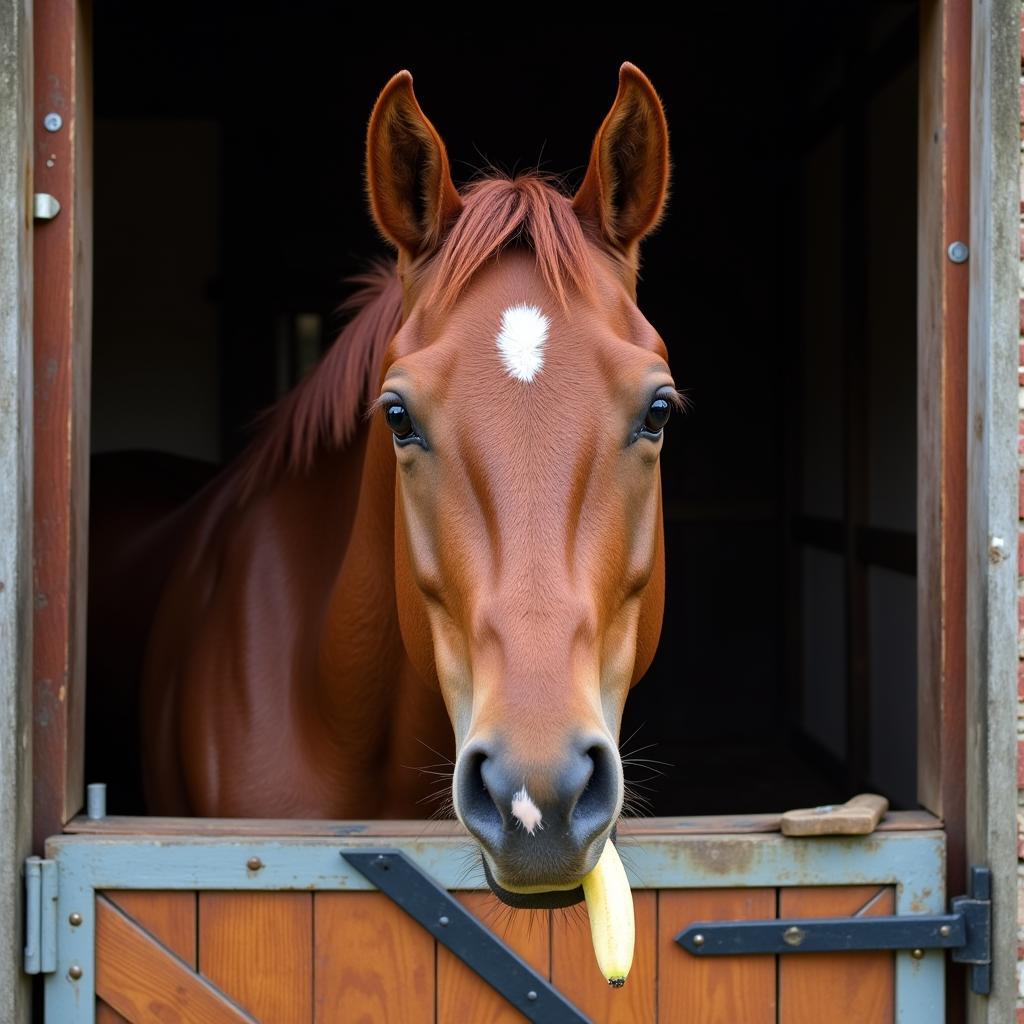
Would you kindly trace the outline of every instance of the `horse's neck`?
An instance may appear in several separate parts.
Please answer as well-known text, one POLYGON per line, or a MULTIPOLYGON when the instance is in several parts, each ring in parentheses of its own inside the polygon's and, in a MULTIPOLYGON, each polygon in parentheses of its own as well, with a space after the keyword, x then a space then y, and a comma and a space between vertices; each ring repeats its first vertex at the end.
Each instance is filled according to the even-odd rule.
POLYGON ((423 780, 405 766, 426 761, 423 744, 448 746, 451 730, 441 698, 416 677, 403 648, 395 599, 394 536, 395 468, 390 432, 369 427, 355 513, 343 558, 329 594, 320 639, 316 679, 317 703, 339 758, 350 770, 371 773, 372 784, 388 805, 378 813, 416 815, 415 799, 410 806, 404 793, 422 796, 423 780))

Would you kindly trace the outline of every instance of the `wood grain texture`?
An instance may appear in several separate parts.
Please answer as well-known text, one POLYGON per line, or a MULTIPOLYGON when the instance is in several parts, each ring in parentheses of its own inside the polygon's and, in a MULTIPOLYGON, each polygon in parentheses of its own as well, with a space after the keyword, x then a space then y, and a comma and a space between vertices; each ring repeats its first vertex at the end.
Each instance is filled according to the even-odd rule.
POLYGON ((918 798, 924 806, 943 817, 947 822, 949 877, 955 887, 965 880, 964 838, 965 827, 966 521, 967 465, 967 330, 970 263, 953 264, 946 252, 951 241, 970 241, 969 181, 971 3, 963 0, 921 5, 918 152, 918 483, 918 798))
MULTIPOLYGON (((375 821, 348 821, 273 819, 236 819, 112 816, 96 821, 77 815, 64 829, 66 833, 104 835, 195 835, 199 830, 205 836, 312 837, 318 836, 357 837, 414 837, 419 838, 450 837, 464 840, 468 834, 457 821, 430 822, 397 820, 375 821)), ((625 819, 619 826, 619 835, 626 836, 768 834, 780 832, 781 814, 703 816, 625 819)), ((879 823, 877 831, 921 831, 942 828, 942 820, 927 811, 895 811, 887 814, 879 823)))
POLYGON ((313 895, 305 892, 204 892, 199 894, 198 933, 200 973, 264 1024, 288 1024, 313 1019, 313 895))
POLYGON ((128 1020, 101 999, 97 998, 96 1005, 96 1024, 122 1024, 128 1020))
POLYGON ((769 919, 776 917, 776 894, 774 889, 718 890, 662 890, 658 894, 658 1020, 675 1024, 776 1024, 776 958, 772 956, 719 957, 702 959, 691 956, 674 942, 675 936, 694 921, 769 919))
MULTIPOLYGON (((459 1024, 470 1021, 486 1024, 512 1024, 526 1019, 489 985, 459 959, 439 944, 437 950, 437 1024, 459 1024)), ((456 895, 460 903, 484 923, 515 952, 546 977, 550 978, 551 964, 551 913, 547 911, 516 911, 512 913, 489 892, 463 892, 456 895)))
POLYGON ((163 945, 195 969, 197 965, 197 893, 188 891, 118 890, 105 890, 103 895, 163 945))
POLYGON ((315 897, 315 1024, 358 1024, 381 1021, 396 1024, 433 1024, 435 1008, 435 945, 433 937, 381 892, 353 892, 349 893, 318 893, 315 897))
MULTIPOLYGON (((830 1024, 891 1024, 894 1020, 894 954, 890 952, 844 952, 785 956, 779 957, 779 1024, 820 1024, 826 1018, 830 1024)), ((866 886, 829 886, 779 890, 779 918, 862 916, 884 916, 895 913, 893 892, 890 887, 866 886)))
POLYGON ((560 991, 596 1024, 630 1024, 655 1020, 657 960, 657 894, 653 891, 633 890, 636 939, 633 965, 625 983, 621 989, 612 989, 602 976, 595 959, 589 921, 582 903, 578 909, 552 913, 551 980, 560 991))
POLYGON ((55 195, 62 211, 51 221, 36 223, 34 233, 34 539, 35 589, 33 657, 34 741, 34 842, 41 851, 44 838, 57 832, 83 805, 85 648, 92 270, 91 204, 92 120, 91 22, 87 5, 79 0, 56 0, 39 6, 34 25, 35 79, 35 191, 55 195), (48 112, 59 113, 64 123, 58 132, 46 132, 41 123, 48 112))
POLYGON ((832 806, 827 809, 823 807, 799 809, 785 812, 782 817, 781 830, 787 836, 841 835, 869 834, 875 830, 888 807, 888 800, 883 796, 876 794, 859 794, 845 803, 832 806))
POLYGON ((150 1024, 154 1021, 196 1024, 254 1024, 255 1019, 238 1007, 206 980, 193 973, 186 964, 169 951, 102 896, 96 898, 96 994, 130 1024, 150 1024))

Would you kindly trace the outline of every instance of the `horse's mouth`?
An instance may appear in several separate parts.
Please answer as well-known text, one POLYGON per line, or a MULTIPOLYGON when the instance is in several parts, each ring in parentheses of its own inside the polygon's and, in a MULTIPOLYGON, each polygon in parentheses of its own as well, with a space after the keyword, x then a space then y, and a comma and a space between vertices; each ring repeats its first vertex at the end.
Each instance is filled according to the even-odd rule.
POLYGON ((556 909, 572 906, 585 900, 582 886, 536 892, 515 892, 504 888, 495 881, 486 857, 482 855, 481 859, 483 864, 486 880, 491 890, 502 902, 511 907, 519 909, 556 909))

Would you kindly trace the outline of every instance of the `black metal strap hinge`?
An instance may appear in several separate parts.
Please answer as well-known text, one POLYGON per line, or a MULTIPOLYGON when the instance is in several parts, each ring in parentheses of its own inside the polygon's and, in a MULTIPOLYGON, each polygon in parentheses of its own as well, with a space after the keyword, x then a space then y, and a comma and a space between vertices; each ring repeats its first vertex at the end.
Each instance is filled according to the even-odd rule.
POLYGON ((674 938, 678 944, 695 956, 810 953, 873 950, 908 950, 919 957, 926 949, 947 949, 955 961, 970 965, 971 991, 987 995, 991 988, 991 877, 989 868, 971 867, 968 894, 951 900, 951 913, 942 915, 906 915, 883 917, 815 918, 693 923, 674 938))
POLYGON ((471 914, 442 887, 415 865, 403 852, 396 849, 373 849, 341 850, 342 857, 488 983, 534 1024, 588 1024, 588 1019, 540 974, 536 971, 471 914))

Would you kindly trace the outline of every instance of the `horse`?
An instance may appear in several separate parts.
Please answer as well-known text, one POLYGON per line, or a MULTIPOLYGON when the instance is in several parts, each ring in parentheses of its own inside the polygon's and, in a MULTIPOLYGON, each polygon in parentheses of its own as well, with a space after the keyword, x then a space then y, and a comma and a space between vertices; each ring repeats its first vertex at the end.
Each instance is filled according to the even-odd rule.
POLYGON ((659 458, 669 414, 681 405, 663 340, 636 305, 640 242, 663 220, 672 172, 664 104, 645 73, 623 62, 614 102, 596 134, 582 183, 573 195, 540 170, 486 173, 457 190, 441 136, 419 105, 408 70, 393 75, 375 101, 366 135, 365 189, 371 217, 395 255, 357 276, 346 326, 315 368, 271 410, 248 447, 173 517, 173 557, 159 530, 135 549, 138 562, 163 566, 144 652, 140 698, 142 774, 148 812, 163 815, 323 819, 422 818, 429 779, 412 769, 428 747, 452 761, 451 809, 476 841, 492 891, 512 906, 565 906, 580 900, 580 880, 594 867, 622 812, 624 788, 618 736, 626 696, 650 665, 661 632, 664 600, 664 549, 659 458))

